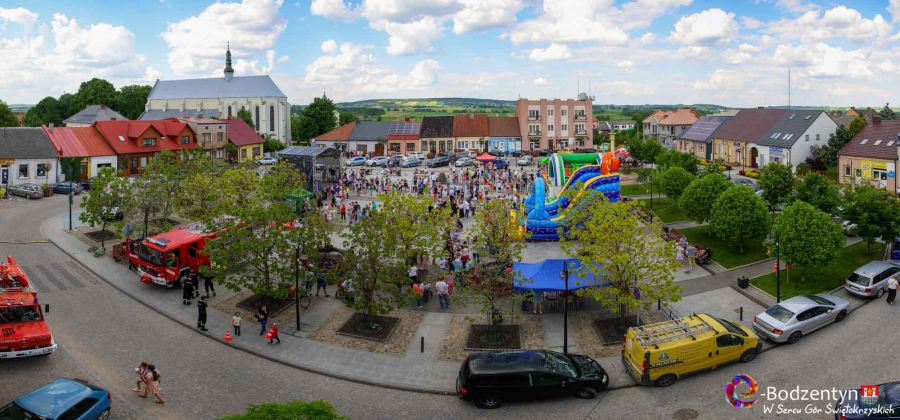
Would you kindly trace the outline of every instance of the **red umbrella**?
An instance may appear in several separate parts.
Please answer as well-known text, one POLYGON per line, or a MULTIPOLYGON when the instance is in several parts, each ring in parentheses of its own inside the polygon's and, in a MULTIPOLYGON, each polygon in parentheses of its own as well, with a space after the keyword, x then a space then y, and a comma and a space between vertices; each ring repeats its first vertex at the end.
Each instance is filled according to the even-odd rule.
POLYGON ((482 162, 495 161, 496 157, 488 153, 483 153, 483 154, 475 158, 475 160, 482 162))

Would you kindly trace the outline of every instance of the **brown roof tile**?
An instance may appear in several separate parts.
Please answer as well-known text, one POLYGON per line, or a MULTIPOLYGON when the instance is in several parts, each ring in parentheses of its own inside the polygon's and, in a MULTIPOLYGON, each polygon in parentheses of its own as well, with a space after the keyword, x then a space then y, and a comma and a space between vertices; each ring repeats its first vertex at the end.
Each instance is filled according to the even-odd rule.
POLYGON ((453 137, 486 137, 489 135, 488 124, 489 119, 488 119, 487 115, 479 114, 465 114, 454 116, 453 123, 453 137))
POLYGON ((874 119, 871 123, 867 124, 857 135, 840 150, 838 154, 842 156, 877 158, 892 160, 898 159, 898 146, 900 146, 900 120, 882 120, 874 119))
POLYGON ((734 116, 720 126, 714 135, 715 139, 731 140, 745 142, 755 142, 762 136, 769 131, 777 121, 789 111, 785 109, 757 109, 742 109, 734 116))
POLYGON ((521 137, 521 131, 517 117, 489 117, 488 126, 488 130, 489 136, 496 137, 521 137))
POLYGON ((650 123, 655 117, 659 125, 690 125, 697 121, 699 117, 693 109, 687 108, 680 108, 676 110, 658 110, 643 120, 644 123, 650 123))
POLYGON ((357 121, 351 121, 351 122, 315 137, 315 141, 345 141, 349 140, 351 133, 357 121))

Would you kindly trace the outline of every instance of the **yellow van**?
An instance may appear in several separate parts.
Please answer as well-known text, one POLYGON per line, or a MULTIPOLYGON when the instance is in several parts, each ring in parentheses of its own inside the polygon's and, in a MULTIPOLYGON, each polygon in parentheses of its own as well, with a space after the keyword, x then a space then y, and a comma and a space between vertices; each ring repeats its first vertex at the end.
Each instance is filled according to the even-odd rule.
POLYGON ((654 384, 661 387, 669 386, 683 376, 719 367, 734 361, 749 362, 755 358, 761 349, 762 344, 757 335, 750 329, 737 323, 704 314, 696 314, 682 318, 628 329, 622 351, 622 361, 630 375, 642 385, 654 384))

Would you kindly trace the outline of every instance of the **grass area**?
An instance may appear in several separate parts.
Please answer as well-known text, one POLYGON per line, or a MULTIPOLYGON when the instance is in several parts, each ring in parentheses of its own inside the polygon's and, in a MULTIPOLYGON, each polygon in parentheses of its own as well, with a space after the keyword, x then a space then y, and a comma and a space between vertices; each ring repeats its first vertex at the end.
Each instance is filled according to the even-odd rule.
POLYGON ((713 260, 726 268, 732 268, 756 262, 768 258, 766 247, 762 243, 762 239, 749 239, 744 245, 744 252, 740 253, 738 247, 730 242, 717 237, 709 233, 706 226, 689 228, 680 230, 687 237, 690 242, 702 245, 711 249, 713 260))
MULTIPOLYGON (((863 241, 847 247, 843 248, 836 258, 829 263, 825 265, 808 269, 806 275, 806 280, 801 283, 799 270, 781 270, 781 299, 783 300, 794 296, 814 293, 827 292, 843 285, 847 276, 859 267, 873 260, 880 260, 884 254, 884 244, 879 243, 873 244, 871 252, 866 252, 866 245, 863 241)), ((774 296, 776 292, 776 275, 774 272, 751 280, 753 285, 774 296)))
MULTIPOLYGON (((652 209, 653 211, 663 222, 668 223, 688 220, 689 218, 681 209, 677 207, 672 199, 665 197, 659 197, 658 199, 654 193, 652 209)), ((641 199, 640 202, 644 203, 645 207, 651 208, 650 201, 649 199, 641 199)))
POLYGON ((642 195, 649 194, 649 189, 647 184, 634 184, 629 183, 621 185, 621 195, 642 195))

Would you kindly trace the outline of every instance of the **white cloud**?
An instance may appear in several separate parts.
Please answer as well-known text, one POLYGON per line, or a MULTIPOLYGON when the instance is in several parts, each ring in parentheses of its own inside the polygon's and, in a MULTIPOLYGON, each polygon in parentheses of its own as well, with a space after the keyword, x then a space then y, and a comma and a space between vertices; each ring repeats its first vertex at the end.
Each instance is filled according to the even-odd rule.
POLYGON ((756 29, 762 26, 762 21, 748 16, 743 16, 740 18, 743 26, 748 29, 756 29))
POLYGON ((390 22, 386 23, 384 29, 389 35, 389 44, 387 48, 387 52, 392 55, 407 55, 431 51, 431 42, 441 35, 441 25, 438 20, 429 16, 427 16, 417 21, 406 23, 400 23, 390 22))
POLYGON ((410 79, 413 84, 417 86, 428 86, 437 83, 438 79, 438 73, 440 69, 440 64, 435 60, 429 59, 418 62, 409 73, 410 79))
POLYGON ((868 78, 872 76, 872 72, 868 66, 868 61, 865 53, 862 49, 852 50, 847 50, 837 47, 832 47, 824 43, 818 43, 810 45, 779 45, 774 52, 774 60, 779 63, 788 64, 800 69, 803 75, 815 78, 832 78, 837 77, 860 78, 868 78))
POLYGON ((777 0, 776 4, 784 9, 794 13, 802 13, 810 10, 814 10, 820 8, 817 4, 803 0, 777 0))
POLYGON ((243 68, 251 70, 259 69, 249 66, 249 62, 261 60, 268 51, 274 49, 277 40, 286 27, 288 22, 278 12, 284 0, 243 0, 239 3, 213 3, 197 15, 169 24, 162 36, 170 49, 168 56, 170 67, 175 74, 182 75, 201 75, 218 74, 224 64, 224 50, 226 43, 230 43, 233 56, 236 61, 247 63, 243 68))
POLYGON ((744 70, 729 70, 717 69, 708 78, 707 80, 697 81, 693 84, 694 89, 707 90, 738 90, 744 88, 744 70))
POLYGON ((724 62, 730 64, 743 64, 751 62, 753 59, 753 54, 760 51, 759 47, 746 43, 742 43, 736 48, 731 48, 727 49, 721 53, 721 57, 724 62))
POLYGON ((523 6, 522 0, 460 0, 464 7, 455 14, 453 18, 454 24, 453 32, 457 34, 497 27, 508 25, 516 21, 516 15, 523 6))
POLYGON ((627 29, 641 28, 650 25, 656 18, 667 14, 673 9, 691 4, 693 0, 633 0, 633 1, 623 4, 620 10, 611 9, 612 13, 617 14, 617 22, 627 29))
POLYGON ((616 62, 616 67, 621 71, 624 73, 633 73, 634 71, 634 67, 635 65, 633 61, 629 60, 624 60, 616 62))
POLYGON ((348 22, 355 20, 358 16, 356 10, 353 10, 346 5, 343 0, 312 0, 310 7, 310 14, 321 16, 333 20, 348 22))
POLYGON ((541 77, 537 77, 531 82, 536 86, 545 86, 549 85, 549 83, 545 78, 541 77))
POLYGON ((420 19, 424 17, 446 17, 459 10, 461 6, 457 0, 365 0, 361 7, 361 12, 369 21, 371 26, 376 29, 382 30, 388 22, 408 22, 420 19))
POLYGON ((887 59, 887 60, 882 61, 878 64, 877 68, 881 71, 887 73, 893 73, 900 70, 900 66, 895 65, 891 60, 887 59))
POLYGON ((641 45, 646 45, 651 43, 655 41, 655 35, 651 32, 646 32, 639 38, 638 43, 641 45))
POLYGON ((594 41, 605 44, 624 44, 628 39, 628 34, 622 29, 613 23, 610 12, 613 6, 612 0, 584 0, 572 3, 549 0, 545 0, 543 6, 543 14, 534 19, 528 20, 520 23, 510 31, 509 36, 513 44, 518 45, 524 43, 560 43, 594 41))
POLYGON ((320 47, 321 51, 325 52, 326 53, 332 53, 336 51, 337 49, 337 44, 335 40, 331 39, 330 39, 323 42, 322 43, 320 47))
POLYGON ((12 8, 4 8, 0 7, 0 19, 3 22, 2 29, 5 30, 9 22, 18 24, 27 30, 31 28, 37 20, 38 16, 37 14, 23 7, 12 8))
POLYGON ((892 22, 896 22, 900 21, 900 0, 889 0, 889 4, 886 9, 887 9, 892 17, 892 22))
POLYGON ((714 8, 697 13, 681 17, 674 26, 674 30, 670 35, 669 40, 673 42, 690 45, 708 45, 725 43, 734 38, 738 32, 738 26, 734 18, 734 13, 727 13, 720 9, 714 8))
POLYGON ((843 6, 836 6, 821 14, 817 11, 809 11, 794 19, 773 21, 769 25, 769 31, 780 35, 784 41, 801 40, 805 42, 816 42, 834 39, 845 39, 859 43, 867 43, 884 40, 891 36, 891 25, 879 13, 871 19, 865 18, 857 10, 843 6))
POLYGON ((548 61, 565 60, 571 58, 573 55, 570 49, 567 45, 554 43, 546 48, 542 49, 537 48, 532 50, 529 54, 529 59, 536 61, 548 61))
POLYGON ((631 97, 643 97, 655 95, 657 92, 657 87, 655 84, 647 83, 639 83, 627 81, 616 81, 614 82, 606 82, 595 84, 594 90, 601 92, 603 96, 614 97, 620 96, 631 97))
POLYGON ((703 46, 692 45, 679 48, 677 51, 678 56, 683 58, 690 59, 704 60, 709 58, 710 52, 709 47, 703 46))

